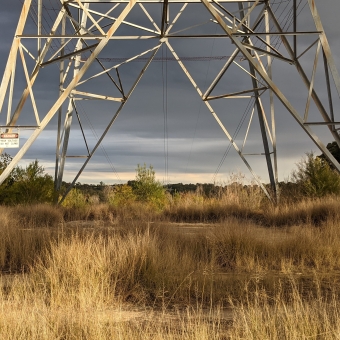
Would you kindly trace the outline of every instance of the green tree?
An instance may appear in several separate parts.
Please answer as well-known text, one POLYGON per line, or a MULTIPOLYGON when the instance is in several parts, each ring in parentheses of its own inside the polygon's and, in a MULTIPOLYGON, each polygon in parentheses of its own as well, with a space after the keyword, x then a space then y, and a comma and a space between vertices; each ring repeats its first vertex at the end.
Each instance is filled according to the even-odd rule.
MULTIPOLYGON (((0 155, 0 174, 2 174, 4 170, 5 170, 12 160, 12 158, 9 154, 5 153, 0 155)), ((6 187, 7 187, 13 184, 14 182, 14 172, 13 170, 3 183, 2 185, 6 187)))
MULTIPOLYGON (((14 169, 0 186, 0 204, 4 203, 8 200, 10 188, 15 182, 15 169, 14 169)), ((0 174, 2 174, 4 170, 5 170, 12 160, 12 158, 9 154, 5 153, 4 153, 0 155, 0 174)))
POLYGON ((314 153, 307 153, 305 158, 297 164, 297 170, 293 172, 293 178, 297 184, 301 185, 302 190, 303 194, 313 197, 321 197, 327 195, 335 194, 336 195, 340 194, 340 175, 336 171, 331 168, 329 164, 325 159, 318 157, 314 157, 314 153))
MULTIPOLYGON (((333 141, 332 143, 328 143, 327 146, 327 148, 337 161, 340 163, 340 149, 337 143, 338 142, 333 141)), ((330 163, 324 154, 320 154, 322 155, 316 156, 318 157, 325 160, 332 168, 334 168, 333 164, 330 163)))
POLYGON ((9 182, 3 184, 0 188, 1 193, 0 195, 1 203, 8 204, 25 204, 36 203, 51 202, 53 197, 53 181, 52 176, 46 174, 44 168, 40 166, 37 159, 29 164, 26 168, 16 167, 11 173, 9 182))
POLYGON ((166 196, 165 195, 165 191, 161 183, 155 179, 155 172, 151 164, 148 169, 145 164, 142 166, 138 165, 136 171, 136 176, 135 181, 130 182, 132 186, 133 193, 136 197, 136 200, 144 202, 152 203, 161 208, 164 205, 166 196))

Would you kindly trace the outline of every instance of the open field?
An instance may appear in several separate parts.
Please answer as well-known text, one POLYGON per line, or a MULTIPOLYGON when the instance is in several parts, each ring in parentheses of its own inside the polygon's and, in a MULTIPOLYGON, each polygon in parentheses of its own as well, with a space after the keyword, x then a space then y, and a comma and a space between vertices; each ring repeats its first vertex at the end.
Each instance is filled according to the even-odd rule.
POLYGON ((105 204, 94 204, 79 208, 53 207, 48 205, 1 207, 0 270, 0 339, 7 339, 340 339, 340 221, 339 198, 333 197, 282 204, 277 207, 257 203, 215 200, 203 200, 187 197, 185 202, 170 205, 161 211, 141 202, 118 207, 105 204))

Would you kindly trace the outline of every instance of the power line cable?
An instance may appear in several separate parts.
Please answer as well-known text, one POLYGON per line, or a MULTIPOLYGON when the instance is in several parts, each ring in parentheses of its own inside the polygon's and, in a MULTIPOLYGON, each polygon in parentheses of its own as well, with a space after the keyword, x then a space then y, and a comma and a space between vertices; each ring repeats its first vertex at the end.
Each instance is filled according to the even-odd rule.
MULTIPOLYGON (((100 145, 99 145, 107 161, 111 167, 112 170, 116 175, 119 182, 122 183, 122 181, 120 177, 118 172, 112 162, 105 148, 101 142, 100 145)), ((91 131, 97 142, 99 139, 99 137, 88 116, 84 108, 80 102, 79 105, 81 108, 84 115, 85 116, 91 131)))
POLYGON ((167 48, 166 48, 163 43, 162 50, 162 59, 163 57, 162 66, 162 83, 163 111, 164 123, 163 127, 164 131, 163 132, 164 142, 163 148, 164 146, 164 162, 165 174, 165 178, 164 180, 167 185, 168 183, 168 87, 167 89, 168 83, 168 74, 167 61, 166 56, 164 59, 164 48, 165 50, 165 55, 167 55, 167 48))
MULTIPOLYGON (((254 103, 255 99, 253 98, 251 99, 250 99, 246 108, 237 127, 232 137, 232 138, 234 141, 237 137, 244 122, 250 111, 250 110, 254 103)), ((230 151, 232 146, 232 143, 230 142, 220 161, 218 166, 214 174, 212 182, 214 183, 218 174, 219 173, 221 168, 224 163, 226 158, 230 151)))
MULTIPOLYGON (((251 107, 250 104, 252 100, 250 100, 246 109, 245 114, 246 112, 248 113, 243 115, 239 124, 233 136, 233 141, 237 136, 244 122, 246 117, 249 113, 251 107)), ((215 182, 216 177, 220 170, 231 148, 232 144, 230 143, 221 160, 216 170, 213 178, 213 182, 215 182)), ((285 24, 282 26, 283 30, 287 27, 287 23, 289 27, 291 25, 294 18, 292 17, 293 11, 291 8, 285 16, 284 16, 282 21, 285 20, 285 24)), ((280 48, 280 47, 283 42, 280 36, 276 38, 276 43, 274 43, 275 47, 280 48)), ((279 16, 280 19, 289 4, 289 2, 287 2, 287 4, 279 16)), ((301 9, 296 16, 300 15, 300 14, 307 4, 307 2, 301 9)), ((274 13, 276 13, 281 5, 282 1, 276 9, 274 13)), ((297 9, 301 4, 302 0, 300 0, 299 5, 298 3, 297 9)), ((264 46, 263 42, 261 46, 264 46)), ((266 67, 267 69, 268 65, 267 63, 266 67)), ((272 26, 271 30, 274 27, 272 26)))
MULTIPOLYGON (((191 144, 189 156, 185 172, 187 172, 189 163, 190 163, 192 153, 193 145, 195 141, 198 125, 199 119, 201 114, 201 110, 203 105, 203 100, 201 100, 200 103, 198 114, 196 119, 194 133, 191 144)), ((205 77, 204 86, 203 86, 205 89, 206 85, 208 76, 211 64, 212 56, 215 44, 216 39, 214 39, 213 42, 211 49, 210 57, 205 57, 209 62, 205 77)), ((217 25, 215 28, 215 35, 217 31, 217 25)), ((230 57, 231 56, 228 56, 228 60, 230 57)))
MULTIPOLYGON (((164 146, 165 168, 165 174, 166 182, 168 179, 168 132, 167 121, 168 117, 167 96, 167 62, 176 60, 175 58, 166 56, 164 57, 162 49, 162 58, 154 58, 154 61, 162 61, 163 92, 163 102, 164 124, 164 146), (164 61, 165 63, 165 70, 164 67, 164 61)), ((277 5, 274 12, 275 15, 283 3, 287 4, 280 13, 277 20, 285 23, 280 25, 285 30, 287 26, 291 26, 293 19, 293 11, 291 7, 289 11, 286 11, 290 1, 288 0, 275 2, 270 5, 277 5)), ((210 66, 210 60, 224 60, 230 57, 228 56, 212 56, 211 53, 210 57, 181 57, 181 60, 192 61, 209 61, 209 68, 210 66)), ((47 8, 43 3, 43 8, 47 13, 51 21, 51 22, 55 22, 49 12, 53 10, 55 14, 58 14, 58 10, 54 6, 50 0, 49 0, 51 8, 47 8)), ((233 138, 236 138, 244 121, 250 110, 251 109, 246 109, 236 130, 233 138)), ((33 5, 30 10, 30 16, 37 27, 37 13, 33 5)), ((214 177, 215 178, 220 169, 223 164, 226 157, 229 152, 231 145, 231 143, 222 158, 214 177)), ((273 46, 280 48, 283 42, 280 36, 274 38, 273 46)), ((128 58, 100 58, 101 61, 109 62, 114 61, 123 61, 128 58)), ((51 45, 51 49, 54 50, 60 47, 53 40, 54 46, 51 45)), ((43 20, 50 29, 51 25, 44 15, 43 20)), ((135 61, 144 61, 146 58, 141 57, 136 59, 135 61)), ((296 15, 300 14, 307 4, 306 3, 296 15)), ((197 119, 193 141, 195 138, 197 126, 197 119)), ((45 24, 43 24, 43 30, 47 33, 45 24)), ((300 1, 297 7, 299 8, 303 0, 300 1)), ((71 51, 70 46, 66 46, 67 50, 71 51)), ((94 135, 96 135, 95 131, 91 125, 94 135)), ((107 157, 108 156, 104 148, 103 150, 107 157)), ((33 1, 37 6, 37 0, 33 1)), ((251 101, 249 101, 247 108, 249 107, 251 101)), ((261 28, 264 24, 262 21, 261 28)), ((271 30, 274 25, 272 23, 271 30)), ((86 116, 90 124, 91 124, 87 116, 86 116)), ((261 47, 264 45, 262 42, 261 47)), ((115 172, 114 166, 113 168, 115 172)))

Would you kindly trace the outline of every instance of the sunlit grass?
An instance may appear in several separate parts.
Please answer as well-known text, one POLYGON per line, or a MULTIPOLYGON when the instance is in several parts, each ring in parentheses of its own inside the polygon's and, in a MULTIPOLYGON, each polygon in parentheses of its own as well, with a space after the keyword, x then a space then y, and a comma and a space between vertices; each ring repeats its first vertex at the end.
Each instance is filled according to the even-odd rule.
POLYGON ((251 203, 245 208, 248 197, 238 198, 234 195, 206 198, 195 195, 186 195, 169 204, 163 212, 137 202, 123 207, 99 204, 78 208, 51 207, 47 205, 11 207, 1 207, 0 242, 0 339, 306 339, 340 339, 339 327, 340 255, 339 200, 335 196, 319 200, 306 200, 276 207, 263 203, 259 204, 251 203))

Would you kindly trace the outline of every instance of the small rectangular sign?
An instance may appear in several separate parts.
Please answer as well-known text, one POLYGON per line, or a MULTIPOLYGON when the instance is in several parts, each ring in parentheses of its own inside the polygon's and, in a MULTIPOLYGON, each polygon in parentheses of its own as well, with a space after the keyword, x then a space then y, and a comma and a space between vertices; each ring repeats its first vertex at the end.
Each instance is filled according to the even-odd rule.
POLYGON ((19 148, 19 134, 17 133, 1 133, 0 136, 0 148, 19 148))

